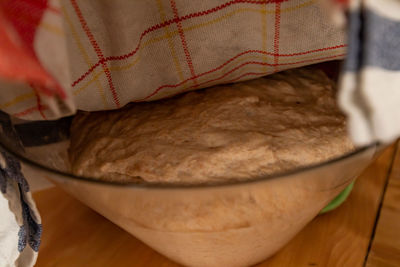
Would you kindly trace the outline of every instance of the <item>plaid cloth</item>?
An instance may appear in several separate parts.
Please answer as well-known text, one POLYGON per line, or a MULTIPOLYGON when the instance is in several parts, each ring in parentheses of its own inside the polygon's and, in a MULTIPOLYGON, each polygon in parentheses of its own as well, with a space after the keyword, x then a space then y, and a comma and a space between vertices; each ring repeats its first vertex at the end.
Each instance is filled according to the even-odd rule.
MULTIPOLYGON (((356 143, 362 145, 378 140, 388 143, 400 134, 400 91, 396 88, 400 81, 400 52, 400 2, 391 0, 350 0, 348 27, 348 48, 345 31, 339 26, 345 23, 343 9, 347 4, 346 0, 268 0, 195 1, 171 0, 138 1, 60 0, 1 0, 0 7, 0 109, 15 117, 30 120, 44 120, 60 118, 74 113, 76 109, 89 110, 116 109, 132 101, 149 101, 200 88, 250 79, 286 69, 336 59, 342 59, 347 55, 340 83, 339 103, 348 116, 351 136, 356 143)), ((40 242, 41 227, 40 220, 19 165, 3 150, 0 155, 0 215, 4 219, 0 220, 0 263, 19 266, 33 266, 40 242)), ((29 146, 43 146, 40 138, 32 138, 28 133, 29 146)), ((56 132, 54 139, 45 142, 57 142, 60 135, 56 132)))
POLYGON ((90 0, 50 1, 2 0, 0 4, 5 15, 0 27, 7 46, 0 48, 0 57, 10 58, 0 64, 0 76, 8 77, 8 83, 2 82, 0 86, 9 90, 0 90, 0 108, 13 116, 31 120, 53 119, 72 114, 76 108, 89 111, 118 108, 132 101, 146 101, 159 99, 185 91, 221 84, 251 79, 282 70, 344 57, 346 51, 345 32, 331 23, 327 12, 320 7, 319 0, 233 0, 229 1, 213 0, 202 1, 176 0, 131 1, 121 0, 106 1, 90 0), (29 64, 20 64, 23 58, 29 58, 29 64), (9 83, 18 79, 19 83, 9 83), (15 34, 20 40, 14 40, 15 34))
POLYGON ((386 0, 355 0, 351 2, 349 21, 349 42, 348 53, 340 85, 341 91, 339 97, 339 103, 348 116, 349 132, 354 142, 359 145, 364 145, 374 141, 389 142, 400 136, 400 12, 400 1, 386 0))
POLYGON ((20 163, 0 147, 0 214, 1 218, 0 223, 0 266, 19 266, 24 267, 29 266, 33 266, 36 261, 42 230, 41 219, 31 195, 29 187, 22 173, 20 163))

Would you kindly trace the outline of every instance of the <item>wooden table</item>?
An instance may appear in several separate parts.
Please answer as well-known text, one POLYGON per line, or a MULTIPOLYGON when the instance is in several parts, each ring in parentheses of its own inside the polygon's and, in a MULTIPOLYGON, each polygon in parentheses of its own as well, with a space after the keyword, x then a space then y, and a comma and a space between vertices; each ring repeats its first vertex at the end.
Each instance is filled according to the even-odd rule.
MULTIPOLYGON (((258 265, 263 267, 302 266, 400 266, 400 149, 394 145, 386 150, 363 174, 356 182, 354 189, 349 198, 343 205, 334 211, 317 217, 294 238, 289 244, 273 257, 258 265)), ((132 236, 57 188, 52 188, 35 193, 34 197, 42 216, 44 230, 41 248, 36 267, 51 266, 179 266, 143 244, 132 236)))

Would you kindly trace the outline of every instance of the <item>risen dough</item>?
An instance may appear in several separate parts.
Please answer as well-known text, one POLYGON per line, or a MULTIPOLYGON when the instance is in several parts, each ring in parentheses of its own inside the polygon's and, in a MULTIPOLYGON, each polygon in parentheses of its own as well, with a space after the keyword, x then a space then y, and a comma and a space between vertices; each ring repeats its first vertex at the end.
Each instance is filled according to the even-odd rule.
POLYGON ((334 84, 321 70, 302 68, 283 72, 255 80, 194 91, 168 99, 155 102, 132 104, 120 110, 88 113, 80 111, 72 123, 71 134, 70 159, 73 173, 77 175, 122 182, 142 180, 149 182, 176 183, 202 183, 249 179, 324 161, 350 151, 353 147, 346 134, 344 118, 337 107, 334 95, 334 84))

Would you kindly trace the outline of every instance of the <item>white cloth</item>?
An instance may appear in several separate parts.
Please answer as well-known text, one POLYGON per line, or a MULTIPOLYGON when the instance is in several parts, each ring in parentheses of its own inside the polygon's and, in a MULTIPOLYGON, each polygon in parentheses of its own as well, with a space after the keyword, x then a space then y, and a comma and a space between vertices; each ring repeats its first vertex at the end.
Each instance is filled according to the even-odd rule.
POLYGON ((9 206, 9 201, 5 198, 0 196, 0 212, 1 216, 0 225, 0 266, 13 266, 17 259, 19 255, 18 248, 18 233, 19 229, 14 213, 10 211, 9 206))
POLYGON ((0 149, 0 212, 1 216, 0 225, 0 266, 30 267, 35 264, 39 247, 42 228, 41 223, 41 219, 31 195, 28 185, 22 174, 20 164, 6 152, 0 149))

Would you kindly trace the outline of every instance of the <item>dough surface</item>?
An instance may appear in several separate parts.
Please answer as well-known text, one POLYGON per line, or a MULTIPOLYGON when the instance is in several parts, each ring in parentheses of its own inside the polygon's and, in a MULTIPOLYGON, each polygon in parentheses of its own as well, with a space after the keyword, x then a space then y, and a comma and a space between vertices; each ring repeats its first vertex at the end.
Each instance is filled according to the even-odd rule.
POLYGON ((311 164, 315 164, 341 155, 352 150, 353 146, 346 133, 345 119, 337 107, 335 97, 335 84, 321 70, 310 68, 301 68, 287 71, 250 81, 229 85, 216 86, 203 90, 199 90, 156 102, 130 104, 121 110, 94 112, 79 112, 74 119, 71 129, 71 143, 69 153, 73 174, 105 180, 125 182, 136 181, 189 184, 220 182, 231 180, 244 180, 280 172, 311 164))

